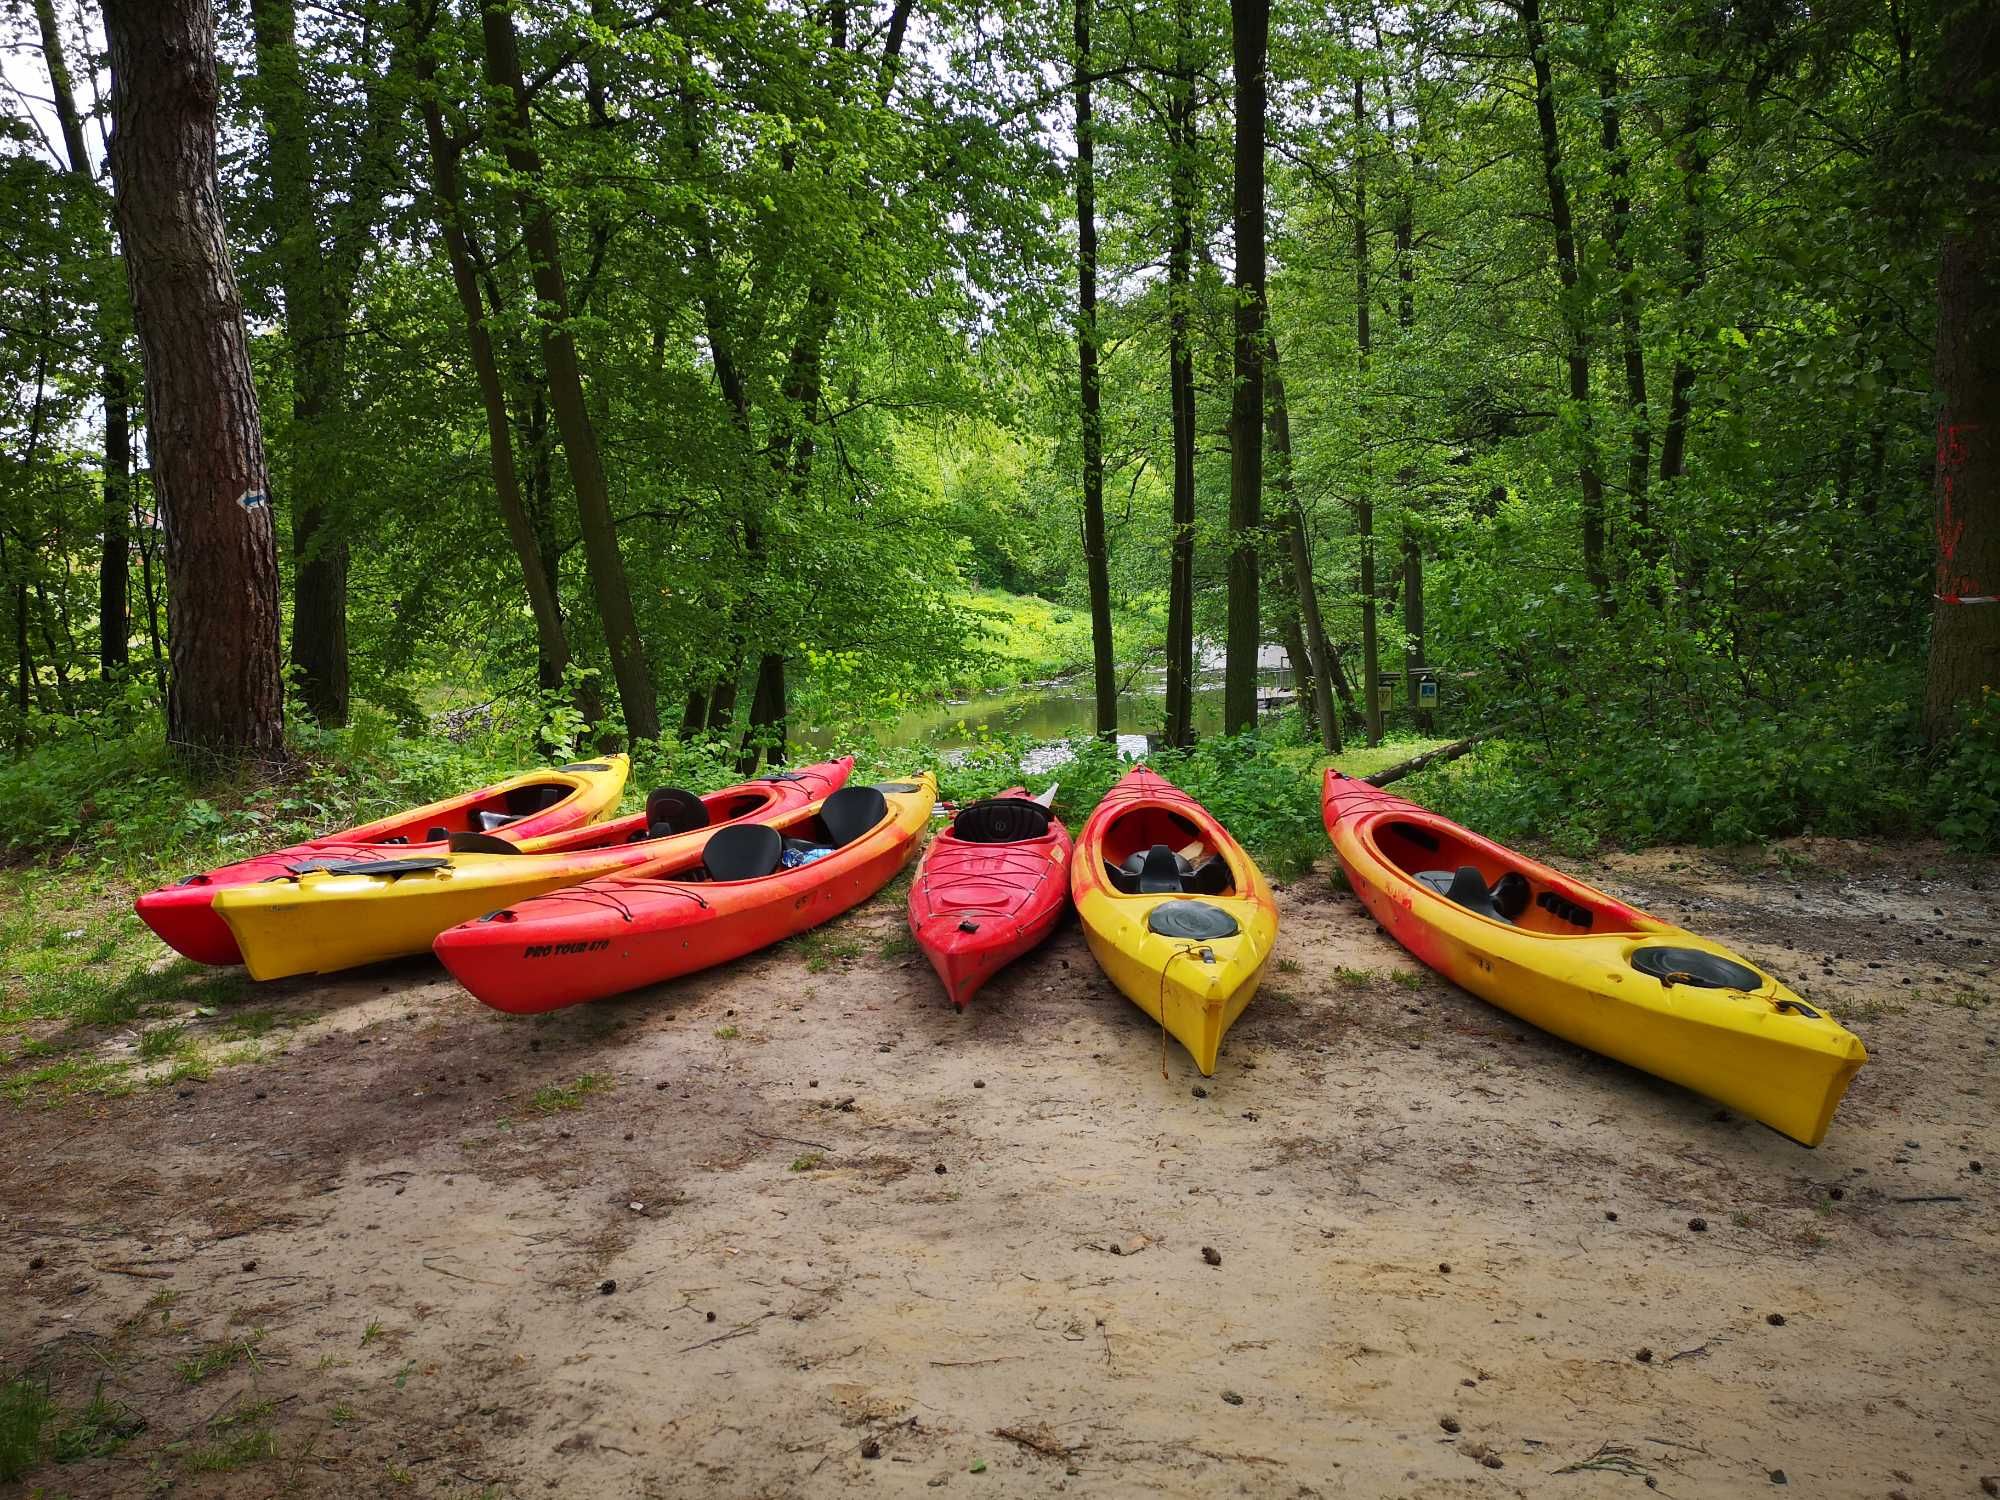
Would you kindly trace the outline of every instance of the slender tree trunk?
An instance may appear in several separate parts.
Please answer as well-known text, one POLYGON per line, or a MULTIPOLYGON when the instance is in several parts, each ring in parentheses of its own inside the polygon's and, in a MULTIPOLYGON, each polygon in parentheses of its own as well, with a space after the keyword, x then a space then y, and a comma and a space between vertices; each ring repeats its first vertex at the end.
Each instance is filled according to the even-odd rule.
POLYGON ((1192 705, 1196 681, 1193 636, 1193 609, 1196 506, 1195 477, 1196 406, 1190 326, 1196 185, 1192 123, 1195 104, 1191 38, 1191 0, 1175 0, 1176 41, 1174 87, 1168 114, 1172 240, 1168 259, 1169 324, 1169 375, 1173 457, 1170 574, 1166 652, 1166 718, 1164 738, 1169 746, 1187 746, 1193 743, 1192 705))
POLYGON ((1628 237, 1632 214, 1629 180, 1629 157, 1621 141, 1620 79, 1616 63, 1607 65, 1600 74, 1601 136, 1610 178, 1610 213, 1605 233, 1618 283, 1617 297, 1620 316, 1620 344, 1624 367, 1630 427, 1627 478, 1628 501, 1638 554, 1643 565, 1650 569, 1658 560, 1659 550, 1651 516, 1649 488, 1652 438, 1640 312, 1632 251, 1628 237))
MULTIPOLYGON (((128 384, 123 363, 124 321, 102 294, 95 310, 104 423, 99 590, 99 667, 106 681, 123 675, 129 663, 130 440, 128 384)), ((109 215, 91 166, 52 0, 34 0, 34 10, 66 158, 66 172, 86 200, 101 204, 109 215)))
POLYGON ((1337 753, 1342 747, 1339 727, 1333 704, 1334 680, 1338 674, 1324 630, 1302 510, 1297 499, 1292 472, 1292 449, 1288 407, 1275 337, 1268 346, 1268 424, 1273 474, 1284 516, 1287 546, 1281 554, 1286 586, 1292 594, 1293 607, 1287 614, 1288 645, 1301 699, 1309 705, 1308 722, 1315 727, 1324 748, 1337 753))
POLYGON ((1357 523, 1363 642, 1362 687, 1366 738, 1371 747, 1380 743, 1383 731, 1380 680, 1372 462, 1364 453, 1370 437, 1372 406, 1370 395, 1372 347, 1371 291, 1367 180, 1369 132, 1362 79, 1357 75, 1352 82, 1352 104, 1357 140, 1354 173, 1354 243, 1358 369, 1361 387, 1362 469, 1357 507, 1357 523))
POLYGON ((1230 554, 1224 698, 1224 732, 1234 734, 1254 729, 1257 717, 1257 664, 1262 635, 1259 601, 1258 535, 1262 507, 1266 290, 1265 155, 1269 0, 1231 0, 1235 108, 1234 131, 1235 356, 1231 429, 1230 554))
POLYGON ((556 420, 569 461, 586 557, 629 735, 635 740, 657 740, 660 732, 657 701, 610 507, 607 483, 569 324, 569 304, 552 209, 543 195, 541 159, 536 147, 511 10, 498 0, 482 12, 487 84, 512 102, 492 122, 503 134, 508 165, 522 181, 523 241, 533 265, 533 283, 543 314, 542 340, 556 420))
POLYGON ((760 753, 768 751, 769 764, 784 763, 786 746, 785 723, 787 711, 784 655, 767 651, 760 659, 747 728, 739 755, 738 768, 740 774, 748 775, 756 767, 760 753))
POLYGON ((1939 271, 1934 381, 1939 400, 1934 488, 1936 583, 1924 713, 1925 733, 1939 740, 1954 730, 1960 711, 2000 685, 2000 182, 1989 169, 1991 144, 2000 134, 2000 17, 1991 5, 1957 0, 1947 14, 1939 76, 1941 112, 1940 176, 1962 195, 1946 228, 1939 271))
POLYGON ((1610 614, 1613 604, 1606 559, 1604 493, 1591 411, 1590 384, 1591 339, 1588 318, 1588 298, 1579 267, 1571 205, 1565 178, 1553 89, 1549 44, 1538 0, 1515 0, 1533 66, 1543 174, 1550 207, 1560 288, 1559 309, 1563 326, 1581 506, 1581 528, 1585 571, 1600 613, 1610 614))
MULTIPOLYGON (((428 150, 434 209, 467 329, 468 346, 487 426, 490 462, 499 510, 522 576, 536 630, 539 686, 546 692, 561 687, 571 656, 552 569, 524 497, 517 468, 506 393, 492 340, 474 259, 459 164, 464 145, 448 133, 435 92, 435 60, 424 47, 418 57, 419 106, 428 150)), ((579 692, 578 711, 594 722, 603 708, 594 687, 584 685, 579 692)))
POLYGON ((118 219, 142 353, 156 492, 165 519, 171 676, 167 718, 168 741, 188 751, 229 755, 282 753, 283 704, 276 555, 257 405, 239 294, 231 265, 217 182, 215 16, 209 0, 106 0, 104 15, 111 64, 114 131, 110 146, 118 219))
POLYGON ((1096 734, 1114 738, 1117 728, 1117 699, 1103 502, 1103 459, 1097 311, 1097 239, 1091 73, 1094 66, 1091 47, 1092 0, 1074 0, 1075 79, 1075 189, 1078 224, 1078 345, 1083 476, 1083 544, 1086 561, 1092 631, 1096 734))
POLYGON ((1705 194, 1710 158, 1703 137, 1708 125, 1705 102, 1692 105, 1686 125, 1681 177, 1684 219, 1681 238, 1682 262, 1674 360, 1671 374, 1669 410, 1662 436, 1659 476, 1663 490, 1675 486, 1685 473, 1686 442, 1695 375, 1690 346, 1701 342, 1688 324, 1688 304, 1706 278, 1706 229, 1705 194))

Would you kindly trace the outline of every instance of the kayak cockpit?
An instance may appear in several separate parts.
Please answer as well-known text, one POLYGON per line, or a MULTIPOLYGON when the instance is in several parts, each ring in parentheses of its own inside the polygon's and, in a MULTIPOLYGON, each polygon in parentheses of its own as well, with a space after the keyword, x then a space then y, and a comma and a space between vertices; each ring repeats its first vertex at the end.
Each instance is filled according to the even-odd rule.
POLYGON ((1142 804, 1117 815, 1103 832, 1102 855, 1107 883, 1118 893, 1129 895, 1225 896, 1237 894, 1237 876, 1225 855, 1214 847, 1209 834, 1189 817, 1164 807, 1142 804))
POLYGON ((1413 884, 1480 916, 1544 936, 1568 937, 1648 930, 1646 920, 1640 912, 1579 881, 1479 837, 1462 835, 1449 826, 1403 818, 1374 823, 1367 835, 1384 861, 1413 884))
POLYGON ((533 781, 475 797, 454 806, 429 809, 422 818, 391 825, 370 841, 388 845, 445 842, 453 833, 488 833, 557 806, 580 790, 574 783, 563 781, 533 781))

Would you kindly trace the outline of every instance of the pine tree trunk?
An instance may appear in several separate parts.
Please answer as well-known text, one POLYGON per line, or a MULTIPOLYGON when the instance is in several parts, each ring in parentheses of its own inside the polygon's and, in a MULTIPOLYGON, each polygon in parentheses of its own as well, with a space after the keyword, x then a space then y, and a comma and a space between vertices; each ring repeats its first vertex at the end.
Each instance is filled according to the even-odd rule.
POLYGON ((1681 239, 1682 267, 1679 294, 1680 310, 1671 380, 1668 416, 1662 435, 1659 476, 1663 490, 1676 484, 1685 474, 1686 442, 1695 374, 1689 345, 1702 342, 1687 324, 1687 305, 1706 277, 1705 191, 1709 157, 1702 136, 1708 125, 1704 104, 1691 106, 1685 129, 1686 145, 1682 159, 1682 189, 1684 220, 1681 239))
POLYGON ((1554 97, 1548 40, 1538 0, 1516 0, 1536 81, 1536 108, 1544 182, 1549 201, 1560 289, 1559 310, 1563 329, 1581 508, 1581 530, 1585 572, 1600 613, 1611 614, 1613 602, 1606 560, 1604 491, 1591 412, 1590 383, 1591 342, 1586 291, 1579 268, 1571 204, 1565 179, 1554 97))
POLYGON ((512 14, 505 3, 494 3, 482 12, 487 84, 511 103, 490 121, 503 135, 508 164, 522 181, 523 243, 532 263, 532 280, 543 312, 542 340, 555 416, 569 462, 584 548, 629 736, 634 740, 658 740, 660 732, 657 700, 620 550, 595 428, 586 399, 569 322, 569 304, 552 210, 541 192, 542 169, 520 65, 512 14))
POLYGON ((1231 430, 1230 553, 1223 725, 1229 735, 1254 729, 1258 713, 1257 668, 1262 635, 1259 599, 1258 535, 1262 511, 1266 290, 1265 153, 1269 0, 1231 0, 1235 109, 1234 127, 1235 357, 1231 430))
POLYGON ((1984 692, 2000 687, 2000 180, 1990 170, 1991 143, 2000 136, 2000 13, 1976 0, 1959 0, 1947 14, 1941 57, 1941 178, 1956 189, 1939 268, 1934 383, 1939 399, 1934 493, 1936 580, 1924 713, 1925 733, 1939 740, 1954 730, 1959 712, 1984 692))
POLYGON ((1078 226, 1078 348, 1083 476, 1083 537, 1092 625, 1095 731, 1099 737, 1114 738, 1117 730, 1117 697, 1103 503, 1103 461, 1097 313, 1097 239, 1092 102, 1091 0, 1074 0, 1076 191, 1078 226))
POLYGON ((110 148, 118 217, 142 355, 156 490, 165 521, 171 673, 167 719, 168 740, 185 751, 230 756, 283 752, 283 705, 276 556, 258 412, 241 303, 229 255, 217 181, 215 16, 209 0, 106 0, 104 16, 111 65, 114 130, 110 148))

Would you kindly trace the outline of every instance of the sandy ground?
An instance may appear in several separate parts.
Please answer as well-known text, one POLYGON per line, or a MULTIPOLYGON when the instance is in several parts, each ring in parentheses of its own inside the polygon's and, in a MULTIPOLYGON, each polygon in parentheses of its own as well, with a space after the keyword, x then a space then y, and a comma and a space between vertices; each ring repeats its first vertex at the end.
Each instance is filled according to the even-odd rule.
POLYGON ((59 1398, 77 1404, 97 1385, 148 1425, 115 1455, 37 1470, 23 1488, 51 1494, 605 1496, 897 1494, 1558 1495, 1975 1495, 2000 1468, 1999 1256, 1991 1185, 2000 1173, 2000 876, 1936 851, 1795 843, 1759 865, 1666 849, 1586 868, 1619 895, 1731 942, 1849 1021, 1873 1052, 1821 1150, 1810 1152, 1690 1094, 1552 1040, 1419 971, 1321 871, 1283 888, 1279 964, 1205 1083, 1105 981, 1072 926, 956 1015, 903 942, 900 898, 886 895, 825 935, 669 988, 530 1021, 485 1011, 423 962, 259 989, 252 1003, 298 1020, 262 1061, 103 1103, 0 1113, 0 1361, 49 1373, 59 1398))

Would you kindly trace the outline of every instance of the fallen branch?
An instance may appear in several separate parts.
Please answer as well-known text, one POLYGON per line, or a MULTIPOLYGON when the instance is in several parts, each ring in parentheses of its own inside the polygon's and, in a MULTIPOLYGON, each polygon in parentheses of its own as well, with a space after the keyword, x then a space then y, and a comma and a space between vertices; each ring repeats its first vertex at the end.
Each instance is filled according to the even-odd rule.
POLYGON ((1052 1438, 1029 1433, 1013 1428, 993 1429, 993 1434, 1046 1457, 1069 1461, 1090 1447, 1089 1442, 1081 1443, 1074 1446, 1067 1446, 1052 1438))
POLYGON ((678 1352, 685 1354, 741 1336, 751 1331, 764 1320, 776 1314, 767 1312, 727 1332, 685 1347, 678 1352))
POLYGON ((1962 1195, 1953 1194, 1894 1197, 1891 1201, 1898 1204, 1943 1203, 1953 1203, 1965 1201, 1962 1195))
POLYGON ((144 1269, 129 1264, 109 1263, 96 1263, 93 1268, 101 1272, 118 1274, 147 1279, 171 1279, 172 1272, 144 1269))
POLYGON ((1434 764, 1444 764, 1463 756, 1489 736, 1482 734, 1463 739, 1428 751, 1368 776, 1360 778, 1365 784, 1380 788, 1423 770, 1434 764))

